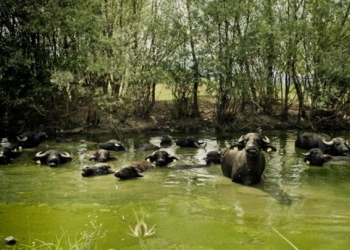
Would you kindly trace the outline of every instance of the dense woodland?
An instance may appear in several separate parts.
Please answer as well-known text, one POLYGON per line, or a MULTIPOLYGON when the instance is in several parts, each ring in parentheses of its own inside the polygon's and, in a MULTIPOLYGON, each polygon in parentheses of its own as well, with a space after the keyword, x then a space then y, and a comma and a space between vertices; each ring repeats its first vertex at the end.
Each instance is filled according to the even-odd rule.
POLYGON ((234 121, 238 113, 256 112, 277 117, 281 121, 288 122, 291 107, 296 108, 298 120, 329 119, 335 121, 335 117, 347 119, 350 114, 350 48, 349 44, 350 32, 349 14, 350 2, 341 0, 238 0, 175 0, 169 1, 152 0, 1 0, 0 5, 0 119, 2 128, 19 131, 40 126, 68 129, 82 126, 89 127, 98 127, 101 122, 117 121, 121 123, 129 118, 149 119, 155 104, 155 86, 163 83, 171 89, 173 106, 170 119, 199 118, 199 91, 205 91, 216 103, 213 124, 228 124, 234 121))

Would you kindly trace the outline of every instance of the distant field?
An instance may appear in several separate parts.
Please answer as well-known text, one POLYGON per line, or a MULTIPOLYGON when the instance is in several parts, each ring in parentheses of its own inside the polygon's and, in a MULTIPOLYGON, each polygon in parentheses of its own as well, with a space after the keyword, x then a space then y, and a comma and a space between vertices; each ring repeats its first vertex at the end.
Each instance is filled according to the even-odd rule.
MULTIPOLYGON (((156 100, 172 100, 172 93, 170 88, 164 84, 157 84, 156 87, 156 95, 155 93, 156 100)), ((198 96, 201 97, 207 97, 209 96, 205 89, 205 87, 200 87, 199 90, 198 96)))

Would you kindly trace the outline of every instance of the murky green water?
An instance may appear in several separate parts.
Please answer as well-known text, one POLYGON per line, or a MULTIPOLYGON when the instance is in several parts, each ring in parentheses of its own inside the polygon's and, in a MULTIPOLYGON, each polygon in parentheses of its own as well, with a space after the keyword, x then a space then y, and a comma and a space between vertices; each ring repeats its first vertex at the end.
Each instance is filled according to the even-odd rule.
MULTIPOLYGON (((89 178, 83 178, 80 173, 84 164, 79 157, 79 139, 85 139, 100 142, 119 137, 115 136, 86 137, 82 136, 74 138, 73 142, 61 144, 48 140, 35 149, 27 149, 15 163, 0 167, 0 249, 7 248, 3 239, 11 234, 18 240, 15 249, 25 249, 33 245, 38 249, 45 244, 59 241, 63 250, 73 245, 84 245, 81 241, 91 240, 90 249, 270 249, 349 249, 350 231, 350 164, 328 165, 322 168, 307 166, 303 161, 302 151, 294 148, 295 133, 271 131, 266 133, 273 143, 281 152, 266 154, 267 166, 262 183, 254 187, 248 187, 233 183, 222 175, 219 164, 209 168, 188 170, 156 169, 145 173, 143 177, 135 180, 121 181, 112 175, 89 178), (51 148, 66 150, 74 156, 73 161, 58 168, 37 165, 31 158, 37 151, 51 148), (155 224, 154 235, 139 239, 131 234, 137 223, 137 218, 145 222, 149 230, 155 224)), ((150 142, 158 144, 162 134, 146 135, 136 134, 123 142, 129 149, 125 152, 112 152, 119 159, 109 163, 115 171, 133 160, 142 160, 151 153, 134 151, 134 146, 141 142, 150 142)), ((181 149, 174 145, 166 150, 179 158, 181 163, 203 163, 206 152, 202 149, 181 149)), ((241 134, 236 133, 230 135, 198 134, 198 138, 206 140, 208 151, 224 147, 233 139, 237 139, 241 134)), ((343 132, 339 135, 350 138, 348 132, 343 132)), ((171 135, 175 138, 184 137, 189 135, 171 135)))

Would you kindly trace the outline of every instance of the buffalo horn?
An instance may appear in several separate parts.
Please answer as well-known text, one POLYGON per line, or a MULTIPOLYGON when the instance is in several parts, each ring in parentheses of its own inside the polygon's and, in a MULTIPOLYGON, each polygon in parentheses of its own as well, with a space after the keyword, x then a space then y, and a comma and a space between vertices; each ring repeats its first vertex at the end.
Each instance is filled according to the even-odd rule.
POLYGON ((330 146, 334 145, 334 141, 332 140, 328 142, 323 139, 322 140, 325 144, 330 146))
POLYGON ((27 136, 22 138, 18 136, 17 135, 17 139, 22 142, 23 142, 27 141, 28 137, 27 136))
POLYGON ((270 139, 266 136, 264 136, 263 139, 264 142, 268 144, 270 143, 270 139))
POLYGON ((243 135, 238 139, 238 143, 240 143, 244 141, 244 135, 243 135))
POLYGON ((197 142, 195 140, 194 144, 197 148, 201 148, 205 149, 205 148, 207 144, 206 142, 202 143, 202 145, 201 145, 197 142))
POLYGON ((37 152, 35 156, 39 158, 44 157, 46 154, 46 152, 42 153, 42 151, 38 151, 40 152, 37 152))
POLYGON ((70 158, 71 157, 69 153, 67 152, 61 152, 61 157, 66 158, 70 158))
POLYGON ((301 153, 305 156, 309 156, 310 154, 310 152, 306 153, 301 153))

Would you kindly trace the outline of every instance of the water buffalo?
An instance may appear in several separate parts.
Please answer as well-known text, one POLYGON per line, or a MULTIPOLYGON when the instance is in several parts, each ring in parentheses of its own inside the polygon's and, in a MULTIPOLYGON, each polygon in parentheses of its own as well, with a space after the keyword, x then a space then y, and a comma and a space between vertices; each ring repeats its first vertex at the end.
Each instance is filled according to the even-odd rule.
POLYGON ((17 139, 19 143, 19 145, 23 148, 32 148, 36 147, 42 142, 49 137, 47 135, 45 132, 26 132, 22 134, 18 136, 17 135, 17 139))
POLYGON ((249 134, 243 135, 239 138, 238 142, 231 146, 230 149, 225 152, 223 156, 221 166, 224 176, 231 178, 232 182, 239 183, 246 185, 253 185, 260 182, 263 173, 265 168, 265 157, 263 151, 276 151, 276 148, 270 145, 270 141, 268 137, 264 136, 264 137, 257 133, 247 133, 249 134))
POLYGON ((304 162, 306 162, 313 166, 323 166, 326 162, 330 162, 334 163, 339 162, 349 162, 349 160, 350 160, 348 156, 332 156, 328 154, 324 154, 322 150, 318 148, 311 148, 308 153, 303 153, 304 156, 305 154, 304 162))
POLYGON ((165 135, 161 138, 160 145, 162 147, 168 147, 172 145, 172 139, 169 135, 165 135))
POLYGON ((202 141, 200 141, 191 137, 188 137, 184 139, 180 139, 176 140, 176 145, 182 147, 200 148, 205 148, 207 144, 206 142, 202 141))
POLYGON ((39 160, 41 164, 48 165, 51 167, 55 167, 59 165, 67 162, 71 160, 73 160, 72 159, 71 155, 67 152, 63 152, 56 150, 49 150, 45 152, 43 152, 41 151, 36 153, 34 159, 34 160, 38 161, 39 160))
POLYGON ((335 156, 340 156, 345 155, 349 153, 349 148, 348 141, 340 137, 331 138, 329 135, 321 133, 305 132, 299 132, 297 136, 297 138, 295 142, 295 146, 302 149, 309 150, 313 148, 319 148, 326 154, 332 155, 335 156))
POLYGON ((90 160, 101 162, 106 162, 111 160, 115 160, 116 159, 113 155, 112 157, 110 153, 108 150, 102 149, 100 149, 96 151, 86 151, 84 154, 89 157, 87 158, 90 160))
POLYGON ((116 151, 124 151, 125 149, 125 147, 117 140, 113 139, 105 142, 99 143, 99 148, 107 150, 116 151))
POLYGON ((108 164, 104 163, 98 163, 93 166, 85 166, 82 170, 82 171, 81 175, 84 177, 97 176, 102 175, 106 175, 115 173, 108 164))
POLYGON ((145 143, 137 147, 137 150, 140 151, 146 151, 159 150, 160 148, 160 147, 151 143, 145 143))
POLYGON ((154 168, 152 164, 146 161, 140 161, 138 162, 134 162, 129 165, 124 167, 120 170, 115 173, 114 176, 118 178, 123 180, 128 179, 140 177, 143 177, 143 175, 141 175, 141 173, 149 170, 154 168))
POLYGON ((21 147, 17 146, 1 146, 0 149, 0 165, 2 165, 10 163, 14 158, 18 157, 21 153, 22 152, 21 147))
POLYGON ((165 166, 170 163, 178 160, 178 158, 169 155, 168 152, 167 152, 163 150, 157 150, 159 151, 155 151, 152 155, 145 158, 145 160, 151 162, 155 162, 155 165, 160 167, 165 166))
POLYGON ((207 165, 220 164, 221 164, 222 156, 222 154, 220 152, 216 151, 209 151, 206 155, 206 156, 205 160, 207 165))

